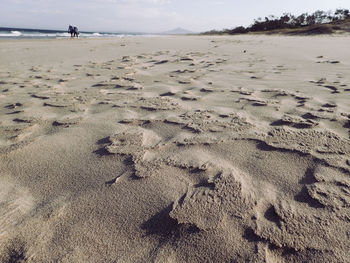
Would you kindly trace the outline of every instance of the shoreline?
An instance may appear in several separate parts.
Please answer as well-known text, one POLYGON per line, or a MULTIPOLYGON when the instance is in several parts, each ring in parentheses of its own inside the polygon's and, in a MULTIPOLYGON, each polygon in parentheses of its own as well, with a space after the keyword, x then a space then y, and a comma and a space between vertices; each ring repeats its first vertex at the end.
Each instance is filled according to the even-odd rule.
POLYGON ((16 38, 18 39, 12 38, 0 38, 0 42, 7 41, 7 42, 12 41, 35 41, 40 40, 38 41, 52 40, 50 41, 59 40, 104 40, 115 40, 145 38, 179 38, 183 37, 194 38, 199 37, 206 38, 204 37, 213 38, 219 37, 236 38, 264 37, 268 37, 295 38, 316 38, 343 37, 345 38, 350 36, 350 33, 344 32, 340 33, 324 34, 317 34, 311 35, 299 34, 291 35, 293 34, 272 33, 268 33, 260 32, 258 33, 234 34, 235 35, 225 34, 199 34, 177 35, 156 35, 158 34, 152 35, 153 34, 145 35, 137 35, 109 37, 85 37, 73 38, 69 37, 51 38, 16 38))

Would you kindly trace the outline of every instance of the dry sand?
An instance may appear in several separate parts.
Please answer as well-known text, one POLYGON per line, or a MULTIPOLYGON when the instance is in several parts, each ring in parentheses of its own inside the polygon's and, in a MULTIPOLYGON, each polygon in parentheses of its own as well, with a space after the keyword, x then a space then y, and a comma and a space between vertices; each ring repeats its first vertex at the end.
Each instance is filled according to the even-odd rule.
POLYGON ((194 37, 169 37, 106 39, 81 39, 0 41, 0 262, 350 262, 350 103, 350 67, 349 36, 292 37, 270 36, 194 37))

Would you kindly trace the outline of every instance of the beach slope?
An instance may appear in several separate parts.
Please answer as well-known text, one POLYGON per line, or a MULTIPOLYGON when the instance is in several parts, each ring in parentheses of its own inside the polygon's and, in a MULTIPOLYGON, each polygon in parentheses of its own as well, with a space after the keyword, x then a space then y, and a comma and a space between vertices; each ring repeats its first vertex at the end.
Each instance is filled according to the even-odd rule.
POLYGON ((283 36, 195 36, 118 38, 108 39, 4 40, 0 44, 0 262, 350 262, 350 212, 350 89, 348 36, 287 37, 283 36))

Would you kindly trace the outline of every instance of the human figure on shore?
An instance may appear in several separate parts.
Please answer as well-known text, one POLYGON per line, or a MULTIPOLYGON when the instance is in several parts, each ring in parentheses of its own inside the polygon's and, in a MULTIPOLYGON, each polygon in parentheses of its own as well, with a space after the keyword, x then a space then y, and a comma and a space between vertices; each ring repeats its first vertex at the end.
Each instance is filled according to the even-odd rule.
POLYGON ((72 36, 73 38, 74 30, 73 26, 69 25, 68 32, 69 33, 71 34, 71 38, 72 36))
POLYGON ((78 38, 79 32, 78 33, 78 29, 79 28, 75 27, 73 29, 74 34, 75 35, 73 36, 78 38))

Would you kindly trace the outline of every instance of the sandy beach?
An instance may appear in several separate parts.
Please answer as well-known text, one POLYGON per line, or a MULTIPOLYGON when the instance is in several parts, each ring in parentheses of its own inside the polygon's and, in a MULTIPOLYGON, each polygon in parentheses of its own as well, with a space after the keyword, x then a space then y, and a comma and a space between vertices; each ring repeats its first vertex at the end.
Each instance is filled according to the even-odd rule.
POLYGON ((0 262, 277 262, 350 262, 350 73, 349 35, 302 37, 247 35, 243 36, 189 36, 94 39, 0 40, 0 262))

